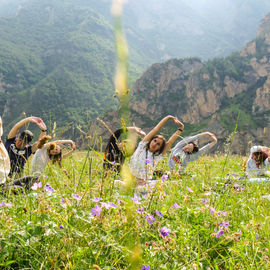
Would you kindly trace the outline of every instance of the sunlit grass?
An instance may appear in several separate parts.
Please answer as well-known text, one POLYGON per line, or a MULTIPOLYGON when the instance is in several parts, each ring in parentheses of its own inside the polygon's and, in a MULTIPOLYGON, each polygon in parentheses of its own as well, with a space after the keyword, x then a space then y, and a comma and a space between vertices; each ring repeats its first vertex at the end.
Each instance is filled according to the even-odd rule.
MULTIPOLYGON (((151 269, 269 269, 269 227, 270 201, 262 196, 270 193, 270 183, 248 183, 245 179, 239 180, 243 173, 241 169, 244 158, 237 156, 230 156, 223 171, 225 156, 205 157, 188 166, 186 174, 182 175, 171 173, 166 181, 158 180, 156 187, 144 194, 137 192, 138 198, 132 191, 129 195, 123 194, 113 184, 114 179, 120 178, 112 173, 106 177, 103 171, 101 157, 95 153, 76 152, 74 156, 69 158, 62 163, 72 177, 68 178, 57 166, 48 166, 45 172, 46 177, 40 180, 44 187, 26 194, 3 196, 1 201, 6 203, 0 207, 1 223, 1 235, 0 244, 1 252, 0 265, 12 269, 57 269, 61 268, 72 269, 93 269, 93 264, 103 269, 130 269, 133 262, 140 258, 140 267, 149 265, 151 269), (165 226, 171 231, 166 237, 161 236, 160 229, 165 226), (97 205, 101 208, 100 215, 93 215, 92 209, 97 205), (53 193, 46 192, 44 188, 46 184, 54 189, 53 193), (146 218, 152 215, 155 220, 151 225, 146 218), (130 247, 130 236, 138 242, 130 247), (102 203, 114 203, 116 207, 109 207, 102 203), (98 202, 92 201, 95 198, 103 198, 98 202), (160 211, 163 217, 159 216, 156 211, 160 211), (130 212, 135 217, 130 219, 130 212), (142 207, 141 213, 136 211, 142 207), (222 234, 217 234, 222 229, 222 234)), ((166 172, 168 168, 165 162, 158 167, 166 172)))

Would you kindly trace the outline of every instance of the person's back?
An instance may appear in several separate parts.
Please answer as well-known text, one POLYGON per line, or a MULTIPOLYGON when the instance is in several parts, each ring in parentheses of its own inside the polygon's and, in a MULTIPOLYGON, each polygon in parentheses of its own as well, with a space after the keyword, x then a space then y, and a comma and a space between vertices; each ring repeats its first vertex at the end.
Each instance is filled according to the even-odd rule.
POLYGON ((34 155, 32 160, 31 167, 31 172, 35 174, 38 173, 42 173, 44 170, 48 162, 50 161, 48 153, 46 148, 41 148, 43 149, 38 149, 34 155))

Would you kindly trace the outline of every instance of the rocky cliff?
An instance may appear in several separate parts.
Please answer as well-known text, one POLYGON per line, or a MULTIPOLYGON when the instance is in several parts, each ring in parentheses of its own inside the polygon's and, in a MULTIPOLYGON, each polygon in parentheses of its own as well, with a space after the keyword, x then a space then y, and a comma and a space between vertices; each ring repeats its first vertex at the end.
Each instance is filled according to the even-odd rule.
MULTIPOLYGON (((216 58, 210 61, 204 62, 197 58, 183 59, 172 59, 164 63, 153 64, 141 77, 134 85, 132 93, 131 111, 132 119, 137 125, 147 129, 146 127, 152 127, 163 117, 168 114, 176 115, 186 124, 185 135, 204 130, 209 130, 217 134, 219 141, 219 147, 223 152, 224 144, 237 126, 237 132, 234 137, 232 148, 232 153, 245 154, 249 149, 249 143, 269 145, 270 139, 270 13, 260 22, 257 37, 243 48, 241 52, 237 52, 225 58, 216 58)), ((116 120, 115 115, 108 117, 113 124, 116 120)))

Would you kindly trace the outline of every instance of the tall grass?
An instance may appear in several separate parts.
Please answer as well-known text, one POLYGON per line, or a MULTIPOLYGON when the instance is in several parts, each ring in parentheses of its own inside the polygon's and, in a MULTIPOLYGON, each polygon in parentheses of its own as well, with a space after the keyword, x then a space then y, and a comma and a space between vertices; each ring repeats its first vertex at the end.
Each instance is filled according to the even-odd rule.
MULTIPOLYGON (((219 156, 202 158, 188 166, 186 174, 169 173, 169 180, 158 179, 155 188, 148 190, 148 194, 133 191, 125 195, 111 183, 116 177, 113 173, 104 177, 100 155, 91 152, 91 182, 89 179, 90 163, 85 161, 86 155, 79 152, 64 162, 64 166, 71 175, 70 180, 58 167, 50 166, 46 169, 41 188, 26 194, 1 196, 0 213, 1 217, 0 242, 1 253, 0 264, 3 269, 127 269, 149 266, 153 269, 268 269, 270 265, 269 260, 269 227, 270 201, 263 196, 270 193, 269 182, 257 184, 238 179, 244 174, 241 170, 243 158, 236 156, 219 156), (169 232, 167 236, 161 236, 160 229, 167 226, 169 232), (55 191, 48 192, 44 185, 50 185, 55 191), (225 177, 222 169, 226 158, 225 177), (102 200, 94 199, 100 197, 102 187, 102 200), (100 209, 95 213, 93 209, 100 209)), ((159 166, 165 173, 168 168, 165 162, 159 166)))

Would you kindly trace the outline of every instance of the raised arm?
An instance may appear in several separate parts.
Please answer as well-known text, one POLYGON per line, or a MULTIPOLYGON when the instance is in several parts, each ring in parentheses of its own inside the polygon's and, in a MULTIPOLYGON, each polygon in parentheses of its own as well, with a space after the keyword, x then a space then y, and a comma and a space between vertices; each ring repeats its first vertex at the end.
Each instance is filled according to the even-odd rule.
POLYGON ((181 122, 175 117, 173 120, 175 124, 177 124, 179 127, 177 131, 173 134, 167 142, 164 149, 162 153, 162 155, 166 154, 170 149, 172 145, 175 141, 181 134, 184 128, 184 124, 181 122))
POLYGON ((60 143, 63 144, 70 144, 72 148, 70 151, 64 154, 63 155, 62 157, 63 159, 71 155, 72 153, 73 152, 74 152, 76 148, 76 144, 71 140, 59 140, 54 142, 58 144, 60 143))
POLYGON ((136 132, 136 134, 142 137, 145 137, 146 135, 146 134, 142 129, 135 126, 131 126, 133 127, 127 127, 127 130, 130 131, 136 132))
POLYGON ((176 118, 170 115, 169 115, 165 117, 145 136, 142 141, 145 142, 147 142, 151 140, 161 129, 167 122, 170 118, 172 120, 176 118))
POLYGON ((212 147, 217 143, 217 139, 215 135, 215 134, 208 132, 204 132, 200 134, 200 138, 201 137, 209 136, 212 140, 211 144, 210 142, 210 147, 212 147))

